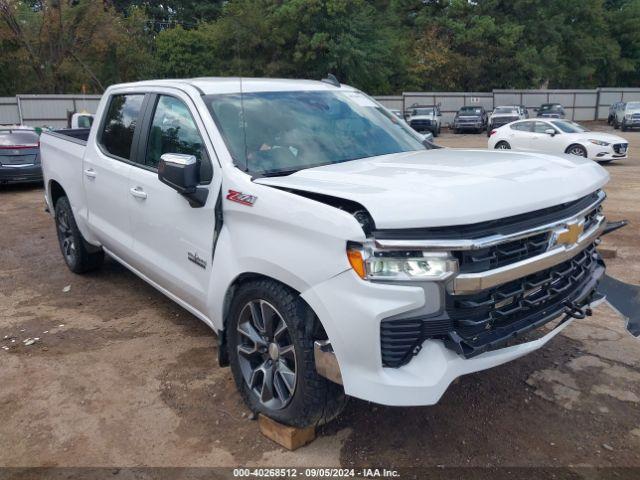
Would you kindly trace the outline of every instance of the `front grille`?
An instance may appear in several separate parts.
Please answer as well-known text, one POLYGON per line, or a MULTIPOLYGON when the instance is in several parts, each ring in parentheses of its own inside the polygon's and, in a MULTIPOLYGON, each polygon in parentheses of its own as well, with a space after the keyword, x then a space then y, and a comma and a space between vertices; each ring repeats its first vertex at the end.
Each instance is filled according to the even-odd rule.
POLYGON ((621 153, 621 151, 625 152, 625 154, 628 147, 628 143, 619 143, 613 145, 613 150, 614 148, 615 153, 621 153))
POLYGON ((496 127, 504 125, 508 123, 510 123, 519 119, 519 117, 500 117, 492 119, 492 126, 496 127))
POLYGON ((382 362, 385 367, 397 368, 407 363, 420 349, 423 342, 428 339, 441 339, 447 347, 468 358, 472 357, 491 349, 497 348, 513 337, 549 322, 561 315, 567 302, 583 301, 595 288, 605 270, 593 244, 570 260, 553 267, 508 283, 470 295, 457 295, 445 294, 446 310, 439 317, 392 320, 382 320, 380 329, 382 362))
POLYGON ((487 346, 512 332, 534 324, 542 319, 550 320, 562 312, 567 301, 574 301, 586 286, 597 281, 597 276, 593 273, 600 263, 594 245, 593 244, 570 260, 548 269, 499 286, 469 295, 447 295, 446 304, 446 312, 453 321, 454 330, 460 338, 453 346, 451 339, 446 343, 467 357, 476 355, 485 351, 487 346))
POLYGON ((432 124, 431 120, 423 119, 418 119, 414 120, 410 120, 410 126, 415 129, 417 130, 430 128, 432 124))
POLYGON ((475 273, 497 268, 541 254, 545 252, 549 244, 550 233, 546 232, 537 235, 481 249, 454 252, 458 260, 461 273, 475 273))

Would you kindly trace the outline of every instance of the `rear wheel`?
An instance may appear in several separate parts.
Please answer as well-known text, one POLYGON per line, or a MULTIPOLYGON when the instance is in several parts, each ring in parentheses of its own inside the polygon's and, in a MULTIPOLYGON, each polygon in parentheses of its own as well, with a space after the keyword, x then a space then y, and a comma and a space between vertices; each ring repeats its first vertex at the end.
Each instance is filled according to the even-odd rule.
POLYGON ((572 144, 574 145, 571 145, 567 148, 566 153, 573 155, 584 157, 586 158, 587 156, 587 152, 585 148, 581 145, 577 144, 572 144))
POLYGON ((501 141, 497 143, 494 148, 500 150, 506 150, 511 149, 511 148, 508 142, 504 141, 501 141))
POLYGON ((345 406, 346 400, 342 387, 320 376, 315 369, 314 348, 316 317, 297 293, 277 282, 265 279, 249 282, 241 286, 234 297, 230 308, 228 328, 228 351, 231 368, 237 386, 247 406, 255 413, 263 414, 285 424, 301 427, 326 423, 337 416, 345 406))
POLYGON ((102 250, 88 244, 84 239, 76 224, 68 198, 64 196, 57 200, 55 207, 55 220, 58 240, 62 254, 69 269, 75 273, 84 273, 98 268, 102 265, 104 258, 104 254, 102 250))

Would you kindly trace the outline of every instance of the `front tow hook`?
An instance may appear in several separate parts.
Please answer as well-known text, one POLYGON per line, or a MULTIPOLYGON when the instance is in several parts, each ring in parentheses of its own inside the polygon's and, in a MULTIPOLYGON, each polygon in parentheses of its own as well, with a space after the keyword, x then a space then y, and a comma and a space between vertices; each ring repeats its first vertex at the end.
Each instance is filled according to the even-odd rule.
POLYGON ((592 310, 589 305, 581 306, 574 302, 567 301, 565 304, 564 314, 568 317, 576 319, 583 319, 588 316, 592 316, 592 310))

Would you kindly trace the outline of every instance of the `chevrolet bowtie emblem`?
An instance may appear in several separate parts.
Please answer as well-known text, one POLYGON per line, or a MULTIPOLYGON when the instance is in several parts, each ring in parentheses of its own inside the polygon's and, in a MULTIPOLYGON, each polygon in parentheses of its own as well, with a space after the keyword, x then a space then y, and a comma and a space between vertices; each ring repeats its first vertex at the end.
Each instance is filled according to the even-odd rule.
POLYGON ((566 228, 557 234, 556 240, 556 244, 571 245, 577 243, 580 236, 584 230, 584 224, 581 222, 574 222, 567 224, 566 228))

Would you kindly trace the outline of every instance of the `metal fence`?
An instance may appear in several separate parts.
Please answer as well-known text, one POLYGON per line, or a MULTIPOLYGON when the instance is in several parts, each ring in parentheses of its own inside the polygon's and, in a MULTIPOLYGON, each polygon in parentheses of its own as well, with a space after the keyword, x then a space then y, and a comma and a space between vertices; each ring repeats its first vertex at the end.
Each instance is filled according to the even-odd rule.
MULTIPOLYGON (((602 87, 597 89, 495 90, 491 92, 406 92, 401 95, 376 97, 381 103, 391 109, 407 111, 415 104, 439 104, 443 115, 443 124, 449 124, 460 107, 468 105, 484 106, 488 111, 499 105, 523 104, 530 110, 544 103, 556 102, 564 105, 568 118, 578 121, 603 120, 607 118, 609 106, 617 101, 640 101, 640 88, 618 88, 602 87)), ((95 114, 101 95, 19 95, 14 97, 0 97, 0 124, 22 124, 34 126, 66 127, 68 113, 83 111, 95 114)))
POLYGON ((0 97, 0 124, 22 124, 32 126, 49 126, 59 128, 67 126, 68 113, 84 111, 95 114, 101 95, 19 95, 15 97, 0 97))
POLYGON ((384 96, 376 97, 381 103, 389 108, 405 111, 410 110, 412 105, 439 105, 443 115, 443 124, 451 123, 455 114, 461 106, 472 105, 484 106, 488 111, 499 105, 525 105, 533 116, 532 109, 544 103, 559 103, 564 106, 567 118, 577 121, 607 120, 609 105, 619 101, 640 101, 640 88, 618 88, 602 87, 595 89, 559 89, 537 90, 524 89, 520 90, 494 90, 490 92, 406 92, 398 96, 384 96))

